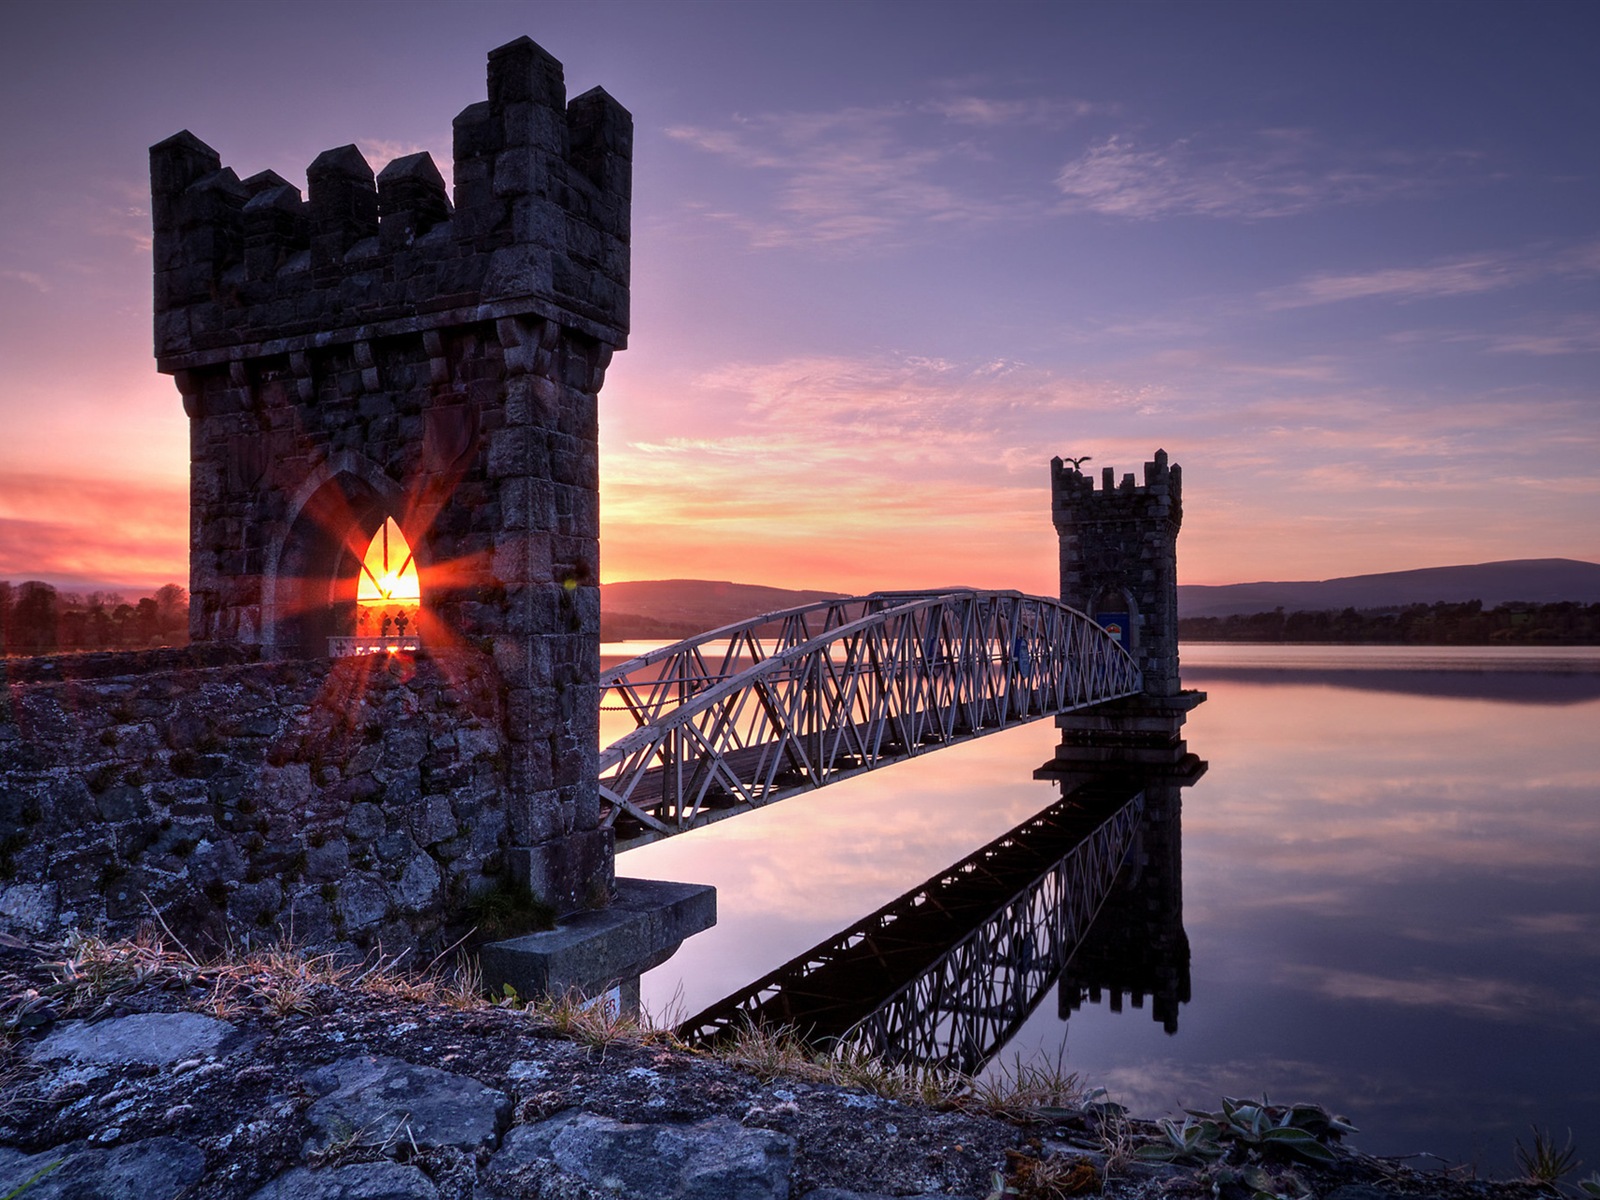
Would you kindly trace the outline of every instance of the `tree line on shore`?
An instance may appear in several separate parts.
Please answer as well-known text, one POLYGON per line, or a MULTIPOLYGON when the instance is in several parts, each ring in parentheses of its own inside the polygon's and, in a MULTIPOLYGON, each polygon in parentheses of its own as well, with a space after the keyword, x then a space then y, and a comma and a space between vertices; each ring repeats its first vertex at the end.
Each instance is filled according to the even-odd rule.
POLYGON ((1269 612, 1212 617, 1188 617, 1179 619, 1179 638, 1191 641, 1272 642, 1450 645, 1538 644, 1547 645, 1600 645, 1600 604, 1507 602, 1485 611, 1481 600, 1455 603, 1411 604, 1398 609, 1285 612, 1281 607, 1269 612))
POLYGON ((28 581, 18 584, 0 580, 0 654, 20 656, 75 651, 137 649, 188 644, 188 592, 177 584, 163 585, 151 595, 129 602, 120 592, 96 591, 85 594, 61 591, 42 581, 28 581))

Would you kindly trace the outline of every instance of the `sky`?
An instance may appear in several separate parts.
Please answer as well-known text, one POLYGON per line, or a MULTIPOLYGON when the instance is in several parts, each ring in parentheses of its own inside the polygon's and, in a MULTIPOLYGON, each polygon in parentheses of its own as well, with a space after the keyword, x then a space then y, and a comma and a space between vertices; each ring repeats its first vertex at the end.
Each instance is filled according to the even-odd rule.
POLYGON ((449 178, 451 119, 483 96, 487 50, 526 33, 564 63, 569 97, 600 84, 635 116, 632 332, 601 393, 602 579, 701 578, 849 591, 962 584, 1052 593, 1057 583, 1047 464, 1053 455, 1092 455, 1088 470, 1135 471, 1160 446, 1185 468, 1180 577, 1187 584, 1306 579, 1516 558, 1600 556, 1600 5, 1589 3, 671 3, 77 3, 62 0, 9 11, 0 64, 0 578, 138 590, 187 579, 187 425, 176 390, 151 358, 148 146, 187 127, 244 177, 269 167, 298 185, 320 151, 354 141, 373 165, 426 148, 449 178))

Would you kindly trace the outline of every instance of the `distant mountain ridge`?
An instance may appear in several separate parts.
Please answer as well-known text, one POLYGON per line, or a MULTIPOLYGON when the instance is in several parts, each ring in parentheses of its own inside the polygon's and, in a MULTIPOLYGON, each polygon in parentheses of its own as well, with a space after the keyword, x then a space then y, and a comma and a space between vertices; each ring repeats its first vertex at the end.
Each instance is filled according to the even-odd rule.
MULTIPOLYGON (((1288 612, 1399 607, 1408 604, 1479 600, 1488 608, 1507 601, 1600 603, 1600 564, 1570 559, 1532 559, 1430 568, 1311 581, 1179 586, 1179 610, 1182 617, 1215 616, 1269 612, 1281 607, 1288 612)), ((753 616, 842 595, 838 592, 788 589, 723 581, 676 579, 601 584, 602 640, 679 639, 753 616)))
POLYGON ((1181 617, 1223 616, 1269 612, 1281 607, 1287 612, 1400 607, 1408 604, 1455 603, 1479 600, 1488 608, 1511 601, 1600 603, 1600 563, 1559 558, 1502 561, 1344 577, 1320 581, 1264 582, 1227 585, 1179 585, 1179 612, 1181 617))
POLYGON ((616 582, 601 585, 601 636, 603 641, 642 640, 656 638, 679 639, 751 617, 842 595, 836 592, 787 589, 722 581, 676 579, 670 580, 616 582))

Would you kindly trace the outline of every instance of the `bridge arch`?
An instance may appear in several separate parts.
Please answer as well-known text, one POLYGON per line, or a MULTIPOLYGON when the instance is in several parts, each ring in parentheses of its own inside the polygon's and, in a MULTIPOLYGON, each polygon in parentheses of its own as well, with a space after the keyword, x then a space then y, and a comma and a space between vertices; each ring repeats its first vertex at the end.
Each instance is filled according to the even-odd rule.
POLYGON ((883 593, 825 601, 758 616, 651 652, 614 668, 601 678, 602 706, 632 716, 635 727, 601 751, 599 762, 603 822, 613 828, 619 850, 647 843, 933 749, 1029 721, 1140 693, 1141 677, 1132 657, 1089 616, 1054 599, 1014 593, 961 590, 938 593, 883 593))

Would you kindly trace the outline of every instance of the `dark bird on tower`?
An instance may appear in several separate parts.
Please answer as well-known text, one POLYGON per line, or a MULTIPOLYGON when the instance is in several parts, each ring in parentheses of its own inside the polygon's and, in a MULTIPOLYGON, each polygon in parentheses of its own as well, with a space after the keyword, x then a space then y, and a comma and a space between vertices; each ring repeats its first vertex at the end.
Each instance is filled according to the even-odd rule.
POLYGON ((1063 461, 1069 463, 1075 471, 1081 472, 1081 465, 1092 460, 1092 456, 1086 455, 1079 457, 1063 456, 1063 461))

